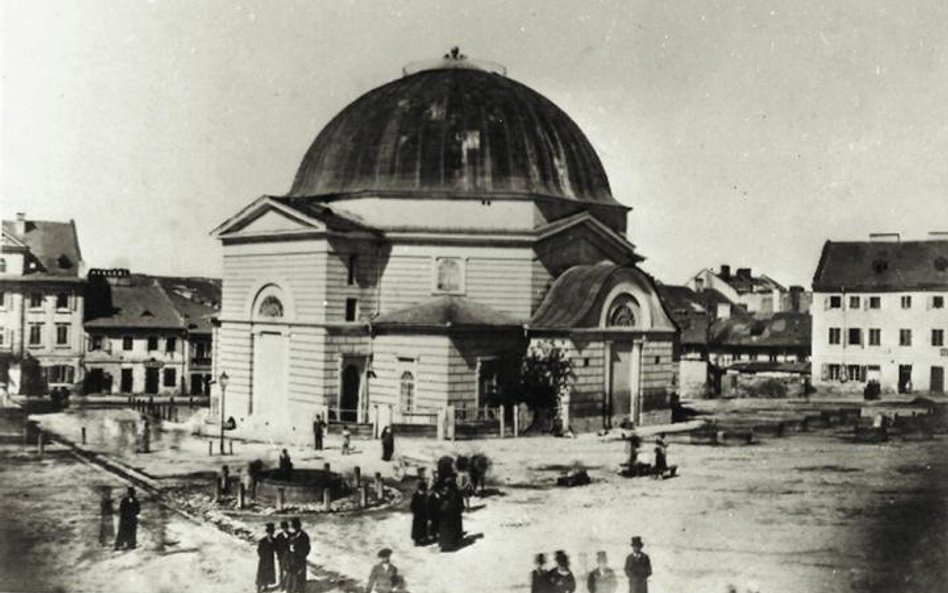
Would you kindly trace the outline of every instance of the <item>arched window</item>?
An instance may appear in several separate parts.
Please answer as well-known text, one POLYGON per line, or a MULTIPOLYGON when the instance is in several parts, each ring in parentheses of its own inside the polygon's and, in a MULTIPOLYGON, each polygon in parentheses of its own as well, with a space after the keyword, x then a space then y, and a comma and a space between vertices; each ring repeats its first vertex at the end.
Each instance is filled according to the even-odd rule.
POLYGON ((436 292, 455 293, 459 293, 463 292, 463 267, 461 258, 451 257, 441 257, 436 259, 436 292))
POLYGON ((282 302, 276 297, 271 295, 264 298, 261 302, 258 308, 258 313, 260 317, 281 318, 284 316, 284 311, 282 302))
POLYGON ((611 306, 606 321, 607 327, 634 327, 636 323, 636 319, 634 307, 634 301, 627 295, 623 295, 615 300, 611 306))
POLYGON ((414 392, 415 388, 414 377, 410 371, 406 371, 402 373, 400 380, 400 402, 402 411, 407 412, 411 412, 414 407, 414 392))

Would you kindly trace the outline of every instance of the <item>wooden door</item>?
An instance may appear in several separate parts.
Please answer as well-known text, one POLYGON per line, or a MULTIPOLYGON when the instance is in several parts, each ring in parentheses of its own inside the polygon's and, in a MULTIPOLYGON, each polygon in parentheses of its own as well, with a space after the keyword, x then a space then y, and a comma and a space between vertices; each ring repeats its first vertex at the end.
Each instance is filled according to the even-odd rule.
POLYGON ((150 368, 146 367, 145 372, 145 394, 157 394, 159 386, 159 368, 150 368))
POLYGON ((360 385, 361 381, 361 372, 358 366, 351 364, 345 367, 342 376, 342 386, 340 404, 340 420, 347 422, 354 422, 358 419, 360 385))
POLYGON ((614 343, 611 349, 611 372, 609 409, 607 413, 610 418, 614 418, 620 423, 622 419, 627 418, 634 421, 632 417, 632 372, 633 350, 632 344, 614 343))

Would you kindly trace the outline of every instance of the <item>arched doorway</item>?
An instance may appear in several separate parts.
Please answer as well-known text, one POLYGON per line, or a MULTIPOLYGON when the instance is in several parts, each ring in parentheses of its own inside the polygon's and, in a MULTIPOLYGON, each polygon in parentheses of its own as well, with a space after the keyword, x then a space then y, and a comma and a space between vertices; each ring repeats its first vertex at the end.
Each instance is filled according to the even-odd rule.
POLYGON ((350 364, 344 368, 342 376, 342 389, 340 401, 340 420, 347 422, 355 422, 358 417, 360 384, 361 380, 361 370, 355 365, 350 364))

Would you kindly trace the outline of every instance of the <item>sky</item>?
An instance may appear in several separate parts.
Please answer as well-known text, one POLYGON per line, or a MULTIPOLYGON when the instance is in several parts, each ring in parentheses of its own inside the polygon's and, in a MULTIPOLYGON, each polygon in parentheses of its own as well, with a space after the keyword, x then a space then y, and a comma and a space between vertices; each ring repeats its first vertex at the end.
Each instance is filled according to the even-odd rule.
POLYGON ((683 283, 700 269, 726 263, 763 272, 783 283, 810 286, 824 240, 865 240, 871 232, 901 232, 903 239, 923 239, 929 231, 948 231, 948 4, 940 0, 817 0, 535 1, 200 1, 4 0, 0 5, 0 105, 0 212, 6 220, 20 210, 35 219, 76 220, 86 267, 123 267, 154 274, 219 275, 222 252, 208 232, 259 195, 287 193, 302 156, 321 128, 347 104, 365 92, 400 76, 404 64, 438 58, 456 44, 469 58, 502 63, 512 77, 550 98, 579 124, 603 160, 615 198, 631 207, 628 236, 646 258, 643 267, 664 283, 683 283))

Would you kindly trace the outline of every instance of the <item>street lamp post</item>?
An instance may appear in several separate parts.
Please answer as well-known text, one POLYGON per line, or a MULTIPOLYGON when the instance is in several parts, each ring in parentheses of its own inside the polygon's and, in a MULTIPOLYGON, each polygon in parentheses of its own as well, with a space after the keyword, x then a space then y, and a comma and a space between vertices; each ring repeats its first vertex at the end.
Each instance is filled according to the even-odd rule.
POLYGON ((224 417, 224 409, 225 405, 226 389, 229 379, 226 371, 221 373, 219 380, 219 384, 221 389, 220 408, 220 438, 219 447, 221 456, 225 454, 224 433, 224 428, 225 424, 224 417))

